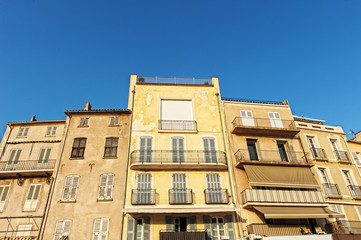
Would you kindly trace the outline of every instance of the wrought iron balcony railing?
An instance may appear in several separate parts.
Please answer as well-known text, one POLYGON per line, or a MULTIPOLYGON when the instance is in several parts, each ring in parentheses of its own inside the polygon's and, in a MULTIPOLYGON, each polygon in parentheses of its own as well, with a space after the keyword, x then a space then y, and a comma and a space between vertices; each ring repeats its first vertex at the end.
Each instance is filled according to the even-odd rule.
POLYGON ((208 204, 228 204, 229 202, 229 197, 228 190, 226 189, 206 189, 204 190, 205 198, 205 202, 208 204))
POLYGON ((340 192, 339 188, 337 184, 329 183, 324 183, 322 184, 325 191, 325 194, 328 195, 339 196, 341 195, 340 192))
POLYGON ((353 185, 349 185, 347 186, 350 192, 352 197, 354 197, 361 198, 361 186, 353 185))
POLYGON ((196 121, 184 120, 159 120, 158 123, 158 129, 161 130, 173 130, 192 131, 196 131, 197 129, 197 123, 196 121))
POLYGON ((225 152, 221 151, 213 151, 191 150, 185 150, 181 151, 175 150, 136 150, 131 153, 130 159, 132 164, 148 164, 152 163, 167 164, 219 164, 226 165, 226 156, 225 152))
POLYGON ((255 150, 243 149, 239 149, 235 154, 236 160, 242 162, 252 161, 257 162, 257 161, 264 162, 278 162, 303 163, 308 163, 308 161, 304 153, 304 152, 287 151, 273 150, 255 150))
POLYGON ((134 189, 133 188, 132 193, 131 201, 133 205, 155 205, 156 201, 156 190, 154 189, 134 189))
POLYGON ((193 196, 192 189, 169 189, 169 204, 192 204, 193 202, 193 196))
POLYGON ((294 120, 271 119, 267 118, 256 118, 248 117, 250 118, 240 117, 235 117, 233 121, 232 120, 233 126, 234 127, 243 127, 264 128, 277 128, 292 129, 296 129, 295 125, 294 124, 294 120))
POLYGON ((54 169, 56 160, 27 160, 23 161, 19 161, 11 162, 4 161, 0 162, 0 172, 9 171, 21 171, 32 170, 36 171, 37 170, 50 170, 54 169))
POLYGON ((324 149, 322 148, 310 148, 312 155, 314 158, 325 159, 327 159, 327 156, 324 149))
POLYGON ((147 76, 138 76, 137 81, 137 83, 146 83, 165 84, 174 84, 193 85, 212 85, 212 79, 210 78, 192 78, 172 77, 167 77, 147 76))
POLYGON ((338 161, 343 161, 351 163, 351 161, 346 151, 341 151, 337 150, 335 151, 334 152, 334 153, 338 161))

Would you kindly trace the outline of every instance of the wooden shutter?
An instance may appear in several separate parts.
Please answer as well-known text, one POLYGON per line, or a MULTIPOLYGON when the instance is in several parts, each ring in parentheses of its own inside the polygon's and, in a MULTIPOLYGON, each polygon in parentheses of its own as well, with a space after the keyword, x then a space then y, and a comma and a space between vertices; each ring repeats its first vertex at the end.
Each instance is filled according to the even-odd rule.
POLYGON ((188 230, 191 231, 195 231, 197 230, 196 217, 197 216, 189 216, 188 219, 189 224, 188 225, 188 230))
POLYGON ((102 174, 100 180, 100 184, 99 188, 98 199, 105 199, 105 193, 107 182, 107 176, 106 174, 102 174))
POLYGON ((107 218, 96 218, 94 222, 93 236, 93 240, 107 240, 108 235, 109 219, 107 218))
POLYGON ((172 156, 173 162, 184 162, 184 138, 182 137, 172 137, 172 156))
POLYGON ((0 212, 2 212, 4 207, 6 198, 9 190, 10 186, 2 185, 4 186, 0 186, 0 212))
POLYGON ((211 217, 210 216, 204 215, 203 218, 204 227, 207 232, 207 240, 211 240, 212 238, 213 233, 212 235, 211 217))
POLYGON ((277 128, 283 128, 283 124, 279 113, 277 112, 268 112, 269 118, 270 118, 271 126, 277 128))
POLYGON ((51 135, 54 136, 56 135, 56 132, 57 128, 58 127, 54 126, 53 125, 51 135))
POLYGON ((47 127, 46 136, 50 136, 52 132, 52 127, 47 127))
POLYGON ((150 240, 150 218, 146 216, 144 217, 143 218, 143 240, 150 240))
POLYGON ((73 176, 71 175, 69 176, 67 176, 65 182, 63 193, 62 200, 64 201, 68 201, 69 199, 71 186, 72 184, 72 180, 73 176))
POLYGON ((54 240, 56 240, 60 239, 61 236, 63 231, 64 220, 58 220, 56 224, 54 236, 54 240))
POLYGON ((74 174, 72 181, 71 189, 70 192, 70 196, 69 200, 73 201, 77 200, 76 199, 77 190, 79 182, 79 176, 75 175, 74 174))
POLYGON ((212 163, 217 162, 217 158, 215 146, 215 139, 212 137, 207 137, 203 138, 203 146, 205 154, 205 162, 210 162, 212 163))
POLYGON ((253 117, 252 111, 246 110, 242 110, 240 111, 241 115, 242 124, 245 126, 255 126, 254 120, 253 117))
POLYGON ((18 132, 17 137, 22 137, 23 135, 24 129, 25 128, 21 127, 18 132))
POLYGON ((35 184, 31 184, 29 189, 28 193, 24 206, 24 210, 35 210, 36 208, 37 203, 40 191, 41 185, 35 184))
POLYGON ((232 215, 228 215, 225 217, 225 221, 226 223, 228 236, 230 240, 236 240, 234 228, 233 216, 232 215))
POLYGON ((99 240, 101 235, 101 218, 97 218, 96 220, 95 218, 94 225, 93 234, 93 238, 91 239, 95 240, 99 240))
POLYGON ((135 227, 135 219, 131 217, 128 217, 127 224, 127 240, 134 240, 135 232, 134 233, 135 227))
POLYGON ((112 199, 112 195, 114 182, 114 176, 113 174, 109 174, 107 177, 107 182, 106 197, 108 199, 112 199))
POLYGON ((141 137, 140 140, 140 162, 151 162, 152 160, 152 137, 147 136, 145 137, 141 137))
POLYGON ((166 217, 165 221, 166 219, 166 231, 169 232, 173 232, 174 230, 173 217, 171 216, 166 216, 165 219, 166 217))
POLYGON ((23 137, 26 137, 28 134, 29 129, 27 126, 24 130, 23 137))

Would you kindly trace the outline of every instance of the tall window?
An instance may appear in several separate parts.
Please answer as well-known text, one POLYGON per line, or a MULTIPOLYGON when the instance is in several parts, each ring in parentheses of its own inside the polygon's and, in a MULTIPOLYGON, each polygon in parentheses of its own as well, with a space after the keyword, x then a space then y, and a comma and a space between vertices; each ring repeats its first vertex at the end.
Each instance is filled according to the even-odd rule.
POLYGON ((116 126, 119 125, 119 117, 115 116, 113 117, 111 117, 110 120, 110 124, 108 125, 112 126, 116 126))
POLYGON ((102 174, 100 180, 100 184, 99 188, 98 199, 103 200, 108 199, 112 199, 112 195, 114 182, 114 175, 112 174, 102 174))
POLYGON ((137 204, 149 204, 152 202, 151 179, 151 174, 147 173, 140 173, 142 174, 138 174, 138 180, 137 189, 136 200, 137 204))
POLYGON ((109 219, 110 218, 96 218, 94 222, 93 235, 92 240, 107 240, 108 238, 109 219))
POLYGON ((117 155, 118 142, 118 138, 116 137, 108 137, 110 138, 106 138, 105 149, 104 153, 104 157, 116 157, 117 155))
POLYGON ((89 118, 87 117, 83 118, 80 118, 79 127, 88 127, 89 125, 89 118))
POLYGON ((178 204, 184 203, 188 203, 189 199, 188 199, 186 179, 186 174, 182 173, 172 174, 172 183, 173 187, 171 196, 173 201, 171 202, 174 203, 180 203, 178 204))
POLYGON ((213 239, 220 240, 225 234, 224 223, 224 219, 221 217, 212 217, 212 227, 213 239))
POLYGON ((257 149, 256 145, 257 139, 247 139, 247 146, 250 159, 251 160, 259 160, 258 155, 257 149))
POLYGON ((71 220, 67 219, 62 219, 64 220, 59 220, 57 221, 55 231, 53 240, 61 240, 62 237, 69 236, 70 232, 71 224, 72 224, 71 220))
POLYGON ((75 201, 76 199, 77 191, 79 183, 79 176, 77 175, 70 175, 66 177, 64 188, 63 190, 62 201, 75 201))
POLYGON ((315 137, 311 136, 307 136, 307 138, 310 148, 312 154, 314 158, 326 158, 326 154, 325 154, 323 149, 318 147, 318 142, 317 142, 315 137))
POLYGON ((289 160, 286 149, 286 142, 282 141, 277 141, 277 144, 280 156, 282 162, 289 162, 289 160))
POLYGON ((4 207, 5 203, 10 187, 11 186, 5 185, 0 185, 0 212, 2 212, 4 207))
POLYGON ((47 166, 47 165, 51 151, 51 149, 49 148, 44 148, 40 149, 40 151, 39 158, 37 164, 37 168, 46 168, 47 166))
POLYGON ((196 126, 193 121, 193 114, 192 101, 188 100, 161 100, 161 114, 160 129, 167 130, 194 130, 196 126))
POLYGON ((17 165, 19 161, 20 156, 22 151, 21 149, 12 149, 10 153, 10 155, 6 166, 6 170, 16 170, 17 165))
POLYGON ((29 127, 20 127, 18 132, 17 137, 27 137, 29 129, 29 127))
POLYGON ((335 139, 330 139, 330 142, 334 152, 337 159, 338 160, 342 160, 342 156, 341 153, 338 148, 337 144, 337 140, 335 139))
POLYGON ((352 157, 354 158, 356 165, 356 166, 361 167, 361 158, 360 153, 354 152, 352 152, 352 157))
POLYGON ((221 186, 220 177, 218 173, 208 173, 210 174, 206 174, 207 186, 206 202, 209 203, 221 203, 223 202, 222 191, 221 186))
POLYGON ((34 211, 36 208, 39 197, 41 186, 41 184, 31 184, 28 192, 24 206, 24 211, 34 211))
POLYGON ((213 137, 203 137, 203 146, 205 158, 205 162, 210 163, 216 163, 217 161, 217 156, 215 140, 213 137))
POLYGON ((184 138, 182 137, 172 137, 172 158, 173 162, 184 162, 184 138))
POLYGON ((271 127, 278 128, 283 128, 283 124, 279 113, 277 112, 268 112, 269 118, 271 123, 271 127))
POLYGON ((248 110, 241 110, 240 113, 243 126, 255 126, 255 122, 254 121, 252 111, 248 110))
POLYGON ((234 228, 233 216, 232 215, 228 215, 223 218, 224 217, 209 216, 205 215, 203 216, 204 228, 208 230, 207 231, 209 236, 213 239, 219 240, 224 239, 223 236, 228 236, 227 240, 228 239, 232 240, 236 239, 234 228))
POLYGON ((140 138, 140 143, 139 160, 141 162, 152 162, 152 145, 153 137, 149 136, 143 136, 141 137, 140 138))
POLYGON ((47 126, 46 136, 55 136, 56 134, 57 126, 49 126, 48 128, 47 126))
POLYGON ((84 154, 86 143, 87 138, 75 138, 74 141, 72 149, 71 157, 73 158, 82 157, 84 156, 84 154))
POLYGON ((136 218, 128 217, 127 224, 127 240, 149 240, 150 238, 150 218, 146 216, 141 218, 136 218))

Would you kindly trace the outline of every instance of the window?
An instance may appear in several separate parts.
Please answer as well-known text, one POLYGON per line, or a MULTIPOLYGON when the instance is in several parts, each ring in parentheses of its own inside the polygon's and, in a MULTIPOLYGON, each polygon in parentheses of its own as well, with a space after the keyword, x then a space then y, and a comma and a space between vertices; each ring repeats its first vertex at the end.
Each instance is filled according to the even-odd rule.
POLYGON ((277 141, 277 144, 280 156, 282 162, 289 162, 289 160, 286 149, 286 142, 281 141, 277 141))
POLYGON ((361 197, 361 188, 355 184, 355 181, 354 181, 350 170, 342 170, 342 172, 344 176, 346 183, 347 186, 350 192, 352 197, 361 197))
POLYGON ((52 240, 60 240, 62 237, 69 236, 70 232, 71 224, 72 224, 71 220, 67 219, 63 219, 65 220, 59 220, 57 221, 55 230, 54 239, 52 240))
POLYGON ((112 126, 118 126, 119 124, 119 117, 112 117, 111 116, 109 125, 112 126))
POLYGON ((326 153, 325 155, 324 149, 318 147, 318 142, 317 142, 315 137, 311 136, 307 136, 307 138, 310 148, 312 154, 314 158, 326 158, 326 153))
POLYGON ((170 196, 172 199, 171 203, 176 204, 184 204, 190 202, 191 195, 190 197, 187 193, 187 191, 186 174, 182 173, 172 174, 172 182, 173 188, 171 192, 171 196, 170 196))
POLYGON ((136 218, 128 217, 127 224, 127 240, 150 240, 150 218, 146 216, 145 216, 141 218, 136 218))
POLYGON ((361 220, 361 206, 355 206, 357 210, 360 220, 361 220))
POLYGON ((180 162, 184 162, 185 158, 184 153, 184 138, 182 137, 172 137, 172 161, 180 163, 180 162))
POLYGON ((112 174, 102 174, 100 180, 100 184, 99 188, 98 199, 103 200, 108 199, 112 199, 112 195, 114 180, 114 175, 112 174))
POLYGON ((74 141, 72 149, 71 158, 83 157, 84 155, 85 148, 86 144, 86 138, 75 138, 74 141))
POLYGON ((79 176, 77 175, 71 175, 66 177, 65 184, 62 197, 62 201, 75 201, 76 199, 77 190, 79 183, 79 176))
POLYGON ((271 127, 278 128, 283 128, 283 124, 279 113, 277 112, 268 112, 269 118, 271 123, 271 127))
POLYGON ((220 177, 218 173, 208 173, 210 174, 206 174, 207 187, 206 192, 206 203, 223 203, 223 197, 220 180, 220 177))
POLYGON ((250 159, 251 160, 259 160, 258 155, 257 149, 256 145, 257 139, 247 139, 247 143, 248 151, 250 159))
POLYGON ((342 170, 342 172, 346 181, 347 185, 354 185, 354 184, 351 174, 349 170, 342 170))
POLYGON ((10 187, 11 186, 5 185, 0 185, 0 212, 2 212, 4 207, 5 203, 10 187))
POLYGON ((19 161, 20 156, 22 151, 21 149, 12 149, 10 153, 10 155, 6 166, 6 170, 16 170, 17 165, 19 161))
POLYGON ((17 137, 27 137, 29 129, 29 127, 20 127, 18 132, 17 137))
MULTIPOLYGON (((342 205, 332 204, 328 205, 330 206, 331 210, 338 213, 343 214, 345 215, 344 208, 342 205)), ((347 220, 347 218, 336 218, 336 221, 341 221, 341 222, 347 229, 348 231, 350 227, 350 226, 347 220)))
POLYGON ((216 163, 217 161, 217 156, 215 140, 213 137, 204 137, 203 140, 203 145, 205 157, 205 162, 210 163, 216 163))
POLYGON ((330 182, 327 172, 325 168, 319 168, 320 173, 321 175, 321 179, 323 183, 330 183, 330 182))
POLYGON ((213 239, 215 239, 219 240, 225 235, 224 222, 223 218, 221 217, 212 217, 212 229, 213 239))
POLYGON ((109 222, 109 218, 96 218, 94 222, 93 235, 92 240, 107 240, 108 234, 109 222))
POLYGON ((330 179, 326 169, 324 168, 318 168, 319 171, 325 192, 326 195, 340 195, 340 193, 337 184, 333 184, 330 179))
POLYGON ((216 216, 209 216, 205 215, 203 216, 204 228, 208 230, 207 231, 209 236, 213 239, 218 240, 224 239, 223 236, 228 236, 227 240, 228 239, 236 239, 235 235, 233 217, 232 215, 228 215, 224 217, 216 216))
POLYGON ((152 144, 153 138, 150 136, 143 136, 141 137, 140 138, 140 144, 139 161, 142 162, 152 162, 152 144))
POLYGON ((252 111, 245 110, 241 110, 240 113, 243 126, 255 126, 255 123, 253 117, 252 111))
POLYGON ((355 161, 356 165, 356 166, 361 167, 361 158, 360 153, 354 152, 352 152, 352 155, 355 161))
POLYGON ((55 136, 56 134, 57 126, 49 126, 48 128, 47 126, 46 136, 55 136))
POLYGON ((118 138, 116 137, 108 137, 110 138, 106 138, 105 149, 104 153, 104 157, 115 157, 117 156, 118 138))
POLYGON ((40 153, 39 158, 37 164, 37 168, 46 168, 47 166, 47 165, 49 158, 51 150, 50 148, 42 148, 41 150, 40 148, 40 153))
POLYGON ((151 174, 147 173, 140 173, 142 174, 138 174, 138 180, 136 196, 136 203, 139 204, 149 204, 153 202, 152 199, 151 177, 151 174))
POLYGON ((334 152, 337 159, 338 160, 342 160, 342 153, 338 150, 338 146, 337 141, 336 139, 330 139, 330 142, 332 146, 334 152))
POLYGON ((41 184, 31 184, 28 192, 23 211, 34 211, 36 208, 40 192, 41 186, 41 184))
POLYGON ((87 117, 85 118, 80 118, 79 128, 80 127, 88 127, 89 125, 89 118, 87 117))
POLYGON ((193 112, 192 101, 188 100, 161 100, 161 114, 160 129, 167 130, 195 130, 196 128, 195 124, 193 120, 193 112))
POLYGON ((166 216, 166 231, 169 232, 178 232, 195 231, 197 230, 196 217, 197 216, 189 216, 188 218, 184 217, 178 217, 170 216, 166 216))
POLYGON ((29 236, 31 236, 32 224, 25 224, 23 225, 19 225, 17 230, 16 237, 29 236))

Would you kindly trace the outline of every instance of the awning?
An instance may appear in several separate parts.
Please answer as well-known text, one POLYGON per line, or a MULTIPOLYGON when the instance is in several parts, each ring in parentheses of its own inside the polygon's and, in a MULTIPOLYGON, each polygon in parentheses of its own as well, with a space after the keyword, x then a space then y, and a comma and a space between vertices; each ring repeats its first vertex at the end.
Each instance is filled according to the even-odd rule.
POLYGON ((319 186, 311 171, 310 167, 300 167, 278 166, 271 166, 249 165, 244 165, 245 170, 249 180, 251 186, 265 186, 280 187, 303 188, 319 188, 319 186))
POLYGON ((266 219, 292 219, 297 218, 301 219, 310 218, 341 218, 345 217, 345 215, 334 212, 325 207, 254 207, 255 209, 263 214, 266 219))

